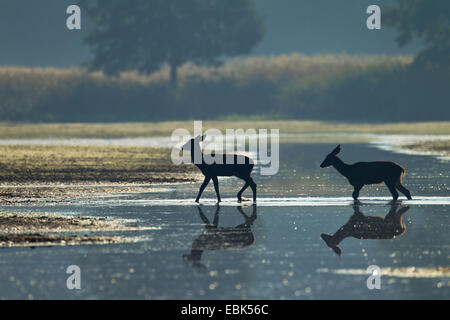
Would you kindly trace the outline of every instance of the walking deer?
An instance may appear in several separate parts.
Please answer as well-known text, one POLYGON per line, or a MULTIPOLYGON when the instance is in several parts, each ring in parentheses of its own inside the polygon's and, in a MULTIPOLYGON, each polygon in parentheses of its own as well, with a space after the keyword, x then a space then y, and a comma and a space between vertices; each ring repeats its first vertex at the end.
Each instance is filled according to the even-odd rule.
POLYGON ((321 237, 325 242, 336 254, 341 255, 342 251, 338 245, 347 237, 353 237, 357 239, 393 239, 403 234, 406 229, 405 225, 402 220, 402 216, 409 208, 409 206, 401 207, 398 210, 398 203, 393 203, 388 214, 384 217, 366 215, 360 211, 359 205, 354 205, 354 213, 347 222, 346 224, 341 227, 332 235, 330 235, 322 232, 321 237))
POLYGON ((346 177, 350 184, 354 187, 354 191, 352 194, 353 200, 358 200, 360 191, 364 185, 377 184, 384 182, 389 189, 392 195, 394 201, 396 201, 399 195, 396 189, 397 189, 401 192, 410 200, 412 199, 410 192, 401 183, 402 177, 406 171, 403 167, 393 162, 387 161, 359 162, 352 164, 345 164, 337 155, 341 152, 341 147, 339 144, 325 159, 320 166, 322 168, 332 166, 341 174, 346 177))
POLYGON ((235 176, 245 181, 245 184, 237 194, 238 202, 243 201, 242 194, 250 185, 253 193, 253 201, 256 202, 256 184, 250 176, 254 166, 253 160, 246 156, 235 154, 225 154, 219 155, 214 154, 215 160, 217 160, 219 156, 221 161, 216 161, 210 164, 205 162, 203 153, 200 147, 200 142, 206 138, 206 135, 202 135, 190 140, 182 146, 182 150, 190 151, 191 156, 191 160, 201 171, 205 177, 195 201, 198 203, 204 190, 212 178, 218 202, 221 202, 221 198, 219 193, 218 176, 235 176), (195 161, 198 157, 199 161, 195 161))

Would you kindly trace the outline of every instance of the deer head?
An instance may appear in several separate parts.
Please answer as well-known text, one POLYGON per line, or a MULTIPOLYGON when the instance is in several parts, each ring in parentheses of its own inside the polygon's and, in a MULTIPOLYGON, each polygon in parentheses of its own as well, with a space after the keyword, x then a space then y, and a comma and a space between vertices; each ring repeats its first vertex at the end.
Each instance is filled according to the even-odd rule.
POLYGON ((334 164, 337 160, 337 154, 339 154, 341 150, 341 148, 340 143, 331 153, 327 155, 323 162, 321 163, 320 167, 323 168, 328 167, 334 164))
POLYGON ((204 139, 206 138, 206 134, 202 136, 197 136, 196 138, 192 139, 191 139, 181 147, 181 149, 184 153, 184 151, 189 151, 191 155, 191 161, 195 164, 201 163, 203 158, 202 153, 200 146, 200 142, 205 140, 204 139))
POLYGON ((199 147, 199 143, 205 139, 206 137, 206 135, 202 135, 204 136, 198 136, 195 138, 191 139, 184 144, 181 148, 181 150, 186 151, 190 151, 195 150, 195 146, 198 145, 199 147))

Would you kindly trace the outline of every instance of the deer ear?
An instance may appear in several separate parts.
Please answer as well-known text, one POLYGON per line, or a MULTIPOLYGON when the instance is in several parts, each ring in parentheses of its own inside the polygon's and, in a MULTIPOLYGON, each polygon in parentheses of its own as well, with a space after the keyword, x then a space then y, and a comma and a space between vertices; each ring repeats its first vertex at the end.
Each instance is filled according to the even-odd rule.
POLYGON ((341 145, 339 144, 331 153, 335 155, 339 154, 341 150, 341 145))
POLYGON ((203 141, 204 137, 205 136, 200 136, 200 135, 194 138, 196 139, 193 139, 197 142, 203 141))

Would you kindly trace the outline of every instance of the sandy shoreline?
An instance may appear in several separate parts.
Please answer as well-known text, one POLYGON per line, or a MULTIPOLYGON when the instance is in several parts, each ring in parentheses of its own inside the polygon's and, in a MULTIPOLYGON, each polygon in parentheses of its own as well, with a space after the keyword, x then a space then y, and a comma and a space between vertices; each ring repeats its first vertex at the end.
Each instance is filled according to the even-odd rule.
POLYGON ((86 182, 86 184, 72 184, 50 185, 35 184, 17 185, 0 185, 0 205, 12 205, 36 203, 42 202, 49 203, 60 203, 65 202, 70 203, 71 199, 76 199, 119 196, 120 195, 138 193, 146 193, 163 192, 169 190, 163 185, 173 186, 174 182, 158 184, 156 185, 152 184, 148 185, 128 183, 127 184, 119 183, 112 184, 108 183, 103 184, 101 183, 97 184, 86 182))
POLYGON ((407 150, 413 153, 417 153, 430 155, 448 158, 450 158, 450 140, 440 140, 436 141, 426 141, 415 143, 400 145, 399 147, 407 150))
POLYGON ((107 244, 129 242, 137 242, 138 238, 104 234, 103 233, 126 231, 151 230, 156 228, 139 226, 135 223, 121 219, 112 219, 88 217, 74 217, 44 212, 32 212, 20 213, 0 212, 0 247, 25 247, 68 245, 93 244, 107 244))

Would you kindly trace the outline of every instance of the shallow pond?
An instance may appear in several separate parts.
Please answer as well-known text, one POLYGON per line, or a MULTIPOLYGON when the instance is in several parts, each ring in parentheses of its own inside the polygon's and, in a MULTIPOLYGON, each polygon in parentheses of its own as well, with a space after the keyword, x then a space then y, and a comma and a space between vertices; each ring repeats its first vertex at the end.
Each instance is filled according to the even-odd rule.
POLYGON ((43 211, 74 215, 136 219, 140 225, 155 227, 150 230, 125 232, 126 236, 137 237, 138 241, 123 244, 0 249, 0 298, 39 299, 53 298, 68 299, 72 298, 203 299, 387 299, 423 298, 449 299, 450 277, 449 257, 450 193, 449 163, 429 156, 399 154, 381 150, 370 144, 344 144, 341 157, 344 161, 393 160, 403 165, 408 170, 403 184, 411 191, 413 199, 391 206, 389 190, 383 185, 362 188, 360 206, 354 206, 350 198, 352 189, 344 178, 332 168, 320 169, 319 164, 334 145, 318 144, 284 143, 280 147, 280 172, 274 176, 260 176, 257 171, 253 176, 258 186, 258 206, 236 204, 235 195, 243 183, 236 179, 221 179, 219 183, 224 202, 217 208, 212 184, 206 188, 200 207, 193 202, 200 184, 165 185, 157 192, 91 199, 76 199, 70 204, 63 204, 2 206, 1 211, 43 211), (81 290, 69 290, 66 286, 66 267, 77 264, 81 270, 81 290), (368 290, 367 280, 370 275, 366 270, 371 265, 379 266, 381 272, 380 289, 368 290), (329 241, 328 246, 321 234, 329 241))

